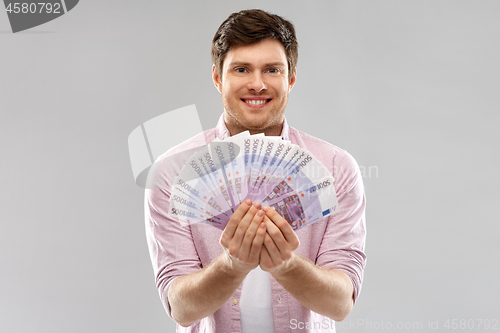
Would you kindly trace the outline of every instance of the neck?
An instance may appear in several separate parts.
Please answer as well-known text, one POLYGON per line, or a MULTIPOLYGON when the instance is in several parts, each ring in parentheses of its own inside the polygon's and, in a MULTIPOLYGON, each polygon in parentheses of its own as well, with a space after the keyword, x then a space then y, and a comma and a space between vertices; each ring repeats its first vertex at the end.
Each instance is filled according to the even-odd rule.
POLYGON ((279 124, 273 125, 266 128, 260 129, 246 128, 236 121, 230 121, 233 119, 228 119, 227 112, 224 115, 224 121, 227 128, 231 136, 241 133, 245 131, 249 131, 251 135, 263 133, 267 136, 281 136, 284 122, 284 117, 279 124))

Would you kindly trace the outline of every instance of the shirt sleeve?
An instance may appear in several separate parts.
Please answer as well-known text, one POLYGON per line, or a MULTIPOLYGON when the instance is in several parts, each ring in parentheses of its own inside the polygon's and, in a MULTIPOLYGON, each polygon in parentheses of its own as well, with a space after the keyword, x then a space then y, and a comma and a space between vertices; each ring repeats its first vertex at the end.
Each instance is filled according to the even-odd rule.
POLYGON ((324 236, 321 243, 316 262, 317 265, 333 269, 341 270, 349 276, 353 284, 354 290, 354 303, 358 297, 361 288, 366 258, 364 251, 366 235, 365 214, 365 197, 364 188, 360 171, 356 162, 352 156, 344 150, 334 158, 341 161, 334 161, 334 166, 333 175, 335 179, 335 186, 338 202, 338 211, 330 216, 327 225, 324 236))
POLYGON ((167 297, 169 288, 176 278, 185 275, 198 271, 201 267, 201 262, 192 238, 191 230, 189 226, 167 215, 171 192, 171 184, 173 184, 173 172, 167 172, 163 160, 158 160, 155 164, 155 171, 149 173, 153 179, 148 182, 150 188, 146 189, 145 194, 145 212, 146 234, 147 242, 155 276, 156 285, 158 289, 160 298, 167 313, 171 318, 171 309, 167 297))

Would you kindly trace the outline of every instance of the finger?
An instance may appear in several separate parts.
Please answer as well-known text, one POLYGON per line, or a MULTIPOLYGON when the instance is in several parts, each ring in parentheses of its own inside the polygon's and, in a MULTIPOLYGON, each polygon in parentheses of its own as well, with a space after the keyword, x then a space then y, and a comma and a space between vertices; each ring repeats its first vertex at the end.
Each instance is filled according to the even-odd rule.
POLYGON ((287 220, 286 220, 271 207, 265 206, 263 209, 268 217, 271 219, 274 224, 278 227, 287 243, 291 246, 294 251, 299 245, 299 241, 297 236, 295 232, 288 222, 287 220))
POLYGON ((264 218, 264 222, 266 223, 267 233, 273 241, 275 245, 278 249, 280 252, 284 252, 286 249, 290 247, 288 244, 281 231, 266 215, 264 218))
POLYGON ((252 220, 246 231, 240 247, 240 259, 245 261, 248 257, 252 247, 252 244, 258 230, 259 226, 263 221, 264 215, 263 210, 257 211, 252 220))
POLYGON ((241 219, 241 221, 237 227, 236 231, 235 232, 235 236, 239 233, 242 237, 243 238, 245 233, 252 221, 256 213, 260 210, 261 206, 261 204, 257 202, 253 202, 253 203, 245 214, 241 219))
POLYGON ((264 245, 263 247, 262 245, 260 256, 260 265, 263 270, 267 271, 273 268, 275 266, 274 265, 270 256, 269 253, 264 245))
POLYGON ((248 199, 243 201, 232 215, 221 236, 220 242, 224 247, 228 248, 230 242, 233 237, 236 230, 241 220, 249 210, 252 204, 252 200, 248 199))
POLYGON ((260 209, 261 206, 260 203, 254 202, 243 217, 239 223, 235 232, 230 242, 230 247, 238 248, 238 254, 247 230, 253 219, 255 215, 260 209))
POLYGON ((269 255, 272 262, 273 266, 277 266, 281 264, 282 262, 281 254, 279 250, 276 246, 273 240, 269 235, 266 231, 266 233, 265 238, 263 243, 269 255))
POLYGON ((261 251, 263 247, 263 243, 266 233, 266 225, 265 223, 261 221, 258 226, 255 236, 252 241, 251 246, 250 252, 248 257, 251 262, 254 263, 259 262, 259 258, 261 254, 261 251))

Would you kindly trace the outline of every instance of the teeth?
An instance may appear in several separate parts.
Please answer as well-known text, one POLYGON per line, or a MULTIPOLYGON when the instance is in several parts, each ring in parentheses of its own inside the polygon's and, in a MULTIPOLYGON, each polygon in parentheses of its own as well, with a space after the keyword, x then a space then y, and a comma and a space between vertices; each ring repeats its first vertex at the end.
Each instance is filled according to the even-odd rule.
POLYGON ((245 100, 245 103, 255 105, 259 105, 263 104, 267 102, 267 100, 245 100))

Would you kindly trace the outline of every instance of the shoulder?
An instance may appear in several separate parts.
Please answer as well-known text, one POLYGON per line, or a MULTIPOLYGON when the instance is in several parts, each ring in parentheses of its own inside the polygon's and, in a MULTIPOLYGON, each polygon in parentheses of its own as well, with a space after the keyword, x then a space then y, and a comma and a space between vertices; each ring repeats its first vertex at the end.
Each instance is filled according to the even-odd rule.
POLYGON ((353 157, 345 150, 328 142, 306 133, 298 130, 290 126, 290 141, 309 151, 322 163, 334 173, 334 176, 341 166, 351 168, 357 168, 357 164, 353 157))
POLYGON ((299 142, 299 145, 303 144, 309 147, 317 147, 320 149, 327 149, 339 153, 343 152, 344 150, 328 142, 318 138, 309 134, 296 129, 290 126, 290 138, 293 143, 294 140, 299 142))

